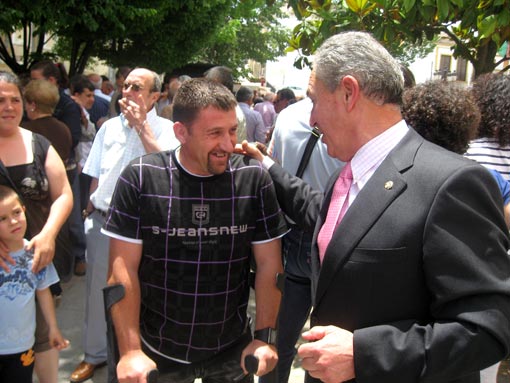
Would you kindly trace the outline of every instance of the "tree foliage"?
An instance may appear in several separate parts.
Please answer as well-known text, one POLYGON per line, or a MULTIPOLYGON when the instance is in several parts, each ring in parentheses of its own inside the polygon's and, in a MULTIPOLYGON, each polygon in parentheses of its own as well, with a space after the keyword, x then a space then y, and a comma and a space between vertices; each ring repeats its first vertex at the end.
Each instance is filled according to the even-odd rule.
POLYGON ((218 32, 211 40, 195 57, 195 61, 204 61, 227 66, 235 71, 240 70, 237 75, 248 75, 243 71, 244 65, 248 59, 263 63, 283 55, 290 39, 290 30, 281 25, 281 20, 288 17, 282 10, 285 4, 283 0, 270 1, 264 0, 243 0, 235 2, 234 7, 224 18, 221 24, 222 26, 218 32))
POLYGON ((100 3, 109 2, 111 12, 100 11, 100 6, 91 8, 89 3, 81 9, 75 8, 76 21, 68 25, 66 31, 59 32, 58 49, 59 54, 69 59, 76 72, 82 72, 89 57, 98 57, 114 67, 123 65, 148 67, 158 72, 167 71, 186 64, 195 53, 214 36, 225 14, 229 12, 232 6, 232 0, 211 0, 207 2, 196 0, 159 0, 141 1, 91 0, 100 3), (90 12, 89 16, 81 18, 77 15, 90 12), (94 29, 90 22, 95 19, 94 29), (112 12, 116 12, 116 17, 112 18, 112 12))
POLYGON ((301 22, 294 30, 290 46, 294 49, 301 49, 305 55, 313 53, 325 38, 344 30, 362 30, 371 32, 392 51, 398 50, 404 42, 418 45, 431 40, 443 33, 449 36, 454 43, 453 52, 454 57, 461 57, 471 62, 477 75, 493 71, 499 63, 496 59, 496 53, 503 43, 510 39, 510 0, 339 0, 289 0, 289 4, 301 22))
POLYGON ((0 12, 0 59, 17 74, 25 73, 33 61, 39 59, 43 56, 43 51, 47 28, 53 21, 48 19, 48 15, 52 15, 55 10, 54 2, 48 1, 40 1, 36 2, 27 0, 16 0, 12 1, 2 1, 2 12, 0 12), (13 35, 16 31, 15 37, 22 41, 21 61, 17 60, 13 35))
POLYGON ((97 58, 114 67, 123 65, 148 67, 158 72, 167 72, 194 61, 202 61, 226 65, 235 68, 240 65, 248 58, 263 61, 274 58, 282 53, 288 36, 278 23, 277 17, 281 16, 280 6, 283 1, 249 0, 157 0, 97 0, 56 2, 47 0, 2 1, 3 8, 0 14, 0 58, 16 73, 27 72, 31 64, 45 56, 57 56, 70 62, 69 75, 83 72, 91 58, 97 58), (23 48, 16 56, 11 34, 15 32, 21 36, 23 48), (44 48, 50 37, 56 37, 56 45, 49 54, 44 48))

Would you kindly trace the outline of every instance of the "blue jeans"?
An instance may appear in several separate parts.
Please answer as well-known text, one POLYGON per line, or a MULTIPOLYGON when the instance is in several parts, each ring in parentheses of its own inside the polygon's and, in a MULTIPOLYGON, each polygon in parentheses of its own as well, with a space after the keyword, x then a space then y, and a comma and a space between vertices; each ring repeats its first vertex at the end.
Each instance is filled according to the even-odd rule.
MULTIPOLYGON (((310 256, 311 250, 312 234, 303 232, 295 227, 283 237, 282 244, 284 258, 285 276, 284 289, 278 319, 278 334, 277 347, 279 359, 277 366, 279 383, 284 383, 288 382, 293 360, 296 354, 295 346, 310 312, 311 307, 310 256)), ((263 376, 259 378, 259 383, 271 383, 267 377, 263 376)))

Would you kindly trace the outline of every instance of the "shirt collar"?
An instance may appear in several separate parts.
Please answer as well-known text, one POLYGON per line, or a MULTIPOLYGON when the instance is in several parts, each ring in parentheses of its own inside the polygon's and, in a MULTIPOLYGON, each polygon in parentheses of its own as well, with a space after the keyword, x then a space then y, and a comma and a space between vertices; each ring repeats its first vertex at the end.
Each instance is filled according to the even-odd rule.
POLYGON ((366 176, 371 175, 387 156, 391 151, 409 131, 409 128, 404 120, 400 120, 399 122, 372 139, 359 149, 351 160, 351 165, 353 176, 353 182, 363 182, 363 180, 367 181, 366 176))

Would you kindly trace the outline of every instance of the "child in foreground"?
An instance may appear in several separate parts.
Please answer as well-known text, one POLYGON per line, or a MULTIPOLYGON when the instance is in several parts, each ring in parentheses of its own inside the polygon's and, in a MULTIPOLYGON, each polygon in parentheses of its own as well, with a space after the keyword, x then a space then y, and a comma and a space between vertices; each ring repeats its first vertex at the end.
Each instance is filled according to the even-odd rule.
POLYGON ((0 268, 0 334, 0 383, 14 382, 21 383, 31 383, 34 364, 34 353, 32 348, 35 340, 35 313, 36 307, 35 298, 36 296, 49 328, 49 339, 52 346, 60 350, 66 348, 69 343, 62 335, 57 325, 54 303, 49 286, 58 281, 58 277, 55 268, 51 263, 37 274, 32 273, 33 254, 25 250, 25 245, 29 242, 24 239, 27 225, 24 206, 15 191, 8 187, 0 185, 0 239, 10 250, 9 254, 16 263, 8 272, 0 268))

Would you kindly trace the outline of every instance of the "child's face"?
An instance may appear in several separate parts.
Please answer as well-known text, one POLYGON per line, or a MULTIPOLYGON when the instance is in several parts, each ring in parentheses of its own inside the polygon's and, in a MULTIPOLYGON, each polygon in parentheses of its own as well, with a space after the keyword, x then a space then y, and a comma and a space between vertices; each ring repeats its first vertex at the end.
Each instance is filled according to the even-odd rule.
POLYGON ((24 209, 16 196, 12 196, 0 201, 0 240, 7 242, 18 241, 23 239, 25 235, 27 224, 24 209))

